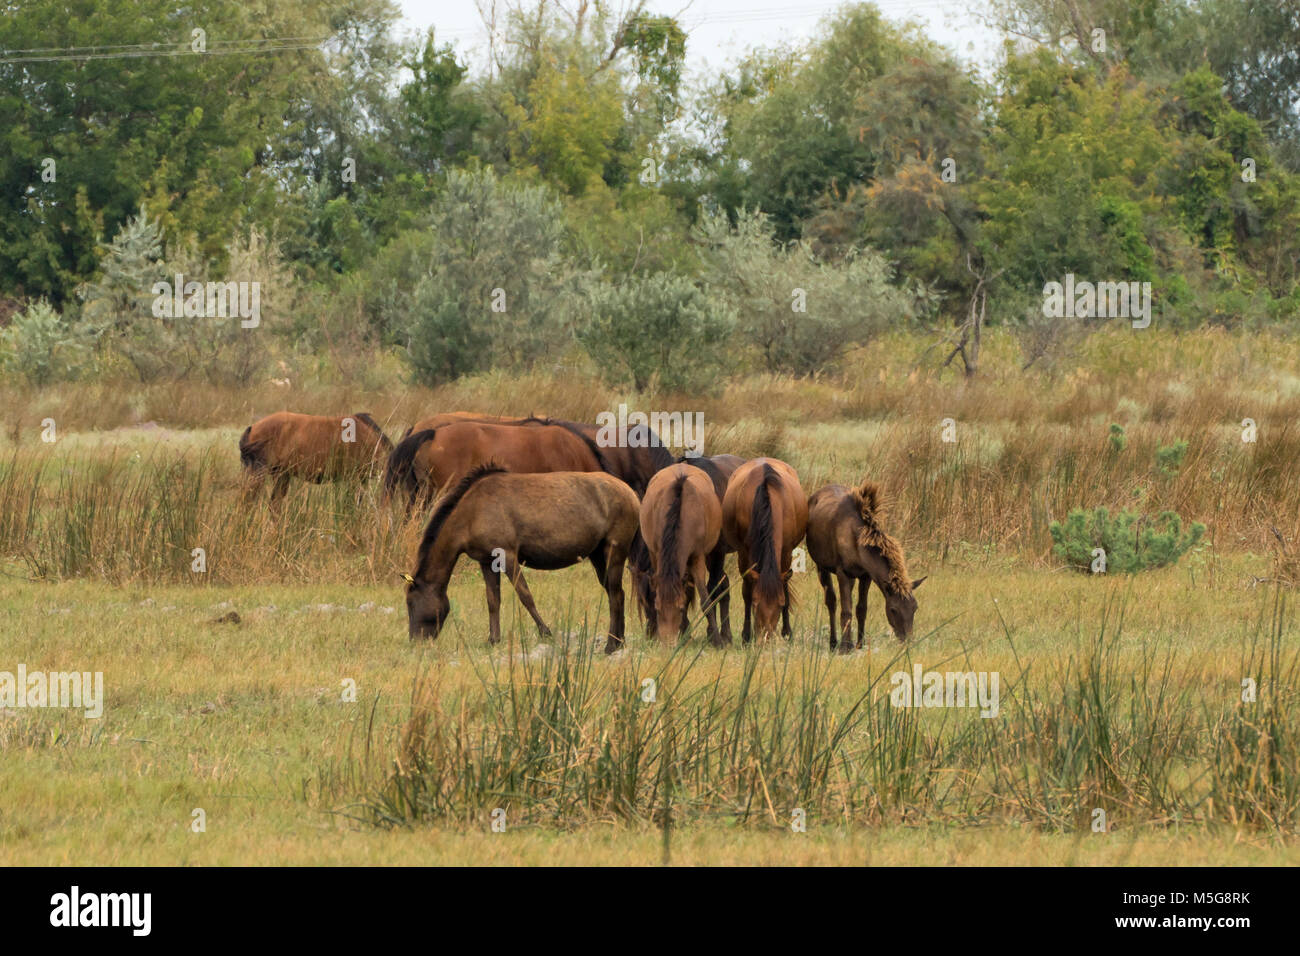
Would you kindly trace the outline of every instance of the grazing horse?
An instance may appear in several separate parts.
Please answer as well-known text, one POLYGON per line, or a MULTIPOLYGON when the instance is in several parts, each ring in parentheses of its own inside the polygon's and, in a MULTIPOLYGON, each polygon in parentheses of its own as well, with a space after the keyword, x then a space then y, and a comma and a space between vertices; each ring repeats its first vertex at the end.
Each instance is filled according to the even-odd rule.
MULTIPOLYGON (((726 555, 732 552, 724 536, 720 535, 717 543, 706 559, 706 566, 709 574, 707 600, 718 603, 721 633, 719 640, 720 645, 730 644, 732 640, 730 616, 730 590, 725 568, 726 555)), ((724 499, 728 481, 737 468, 744 464, 745 459, 735 455, 724 454, 713 456, 683 456, 676 461, 702 470, 711 480, 720 506, 724 499)), ((654 628, 654 621, 648 621, 648 628, 654 628)))
POLYGON ((686 612, 692 592, 698 595, 707 619, 708 639, 717 646, 720 642, 715 604, 711 601, 707 560, 715 549, 721 533, 721 504, 710 477, 701 469, 676 464, 658 472, 650 481, 640 508, 640 529, 650 557, 658 638, 667 639, 687 628, 686 612))
POLYGON ((513 474, 490 462, 472 468, 438 501, 420 543, 415 573, 406 575, 409 637, 437 638, 449 612, 448 583, 459 556, 463 553, 479 563, 485 582, 492 644, 499 642, 500 570, 504 570, 543 637, 551 635, 522 576, 522 566, 548 570, 567 567, 585 559, 590 560, 609 598, 610 630, 605 649, 609 654, 622 645, 624 636, 623 571, 628 549, 638 526, 639 500, 627 485, 608 474, 564 472, 540 474, 513 474))
POLYGON ((745 610, 742 641, 751 640, 751 621, 761 636, 775 632, 779 615, 783 636, 790 636, 789 610, 791 598, 789 586, 792 552, 804 535, 808 516, 807 504, 794 469, 785 462, 770 458, 758 458, 739 466, 731 476, 723 502, 723 534, 729 548, 737 552, 745 610))
POLYGON ((248 491, 254 494, 268 476, 274 479, 271 495, 273 507, 284 495, 293 476, 312 483, 345 480, 362 482, 375 474, 393 446, 377 423, 366 412, 344 417, 317 416, 281 411, 265 417, 246 428, 239 441, 241 463, 249 478, 248 491))
POLYGON ((407 491, 407 514, 423 492, 427 499, 438 489, 448 487, 476 466, 491 460, 510 471, 521 473, 604 471, 602 456, 596 445, 568 427, 538 420, 526 426, 462 420, 436 428, 418 431, 401 440, 389 457, 384 478, 385 495, 390 496, 401 486, 407 491))
POLYGON ((808 551, 817 567, 830 621, 830 648, 837 648, 835 593, 831 575, 837 579, 840 592, 841 653, 849 653, 854 647, 850 611, 855 581, 859 588, 856 608, 857 630, 856 648, 863 647, 869 583, 874 582, 885 597, 887 619, 896 637, 902 642, 911 634, 917 603, 913 593, 926 578, 911 581, 899 543, 880 527, 880 488, 875 484, 865 479, 856 490, 833 484, 820 489, 809 498, 807 537, 808 551))

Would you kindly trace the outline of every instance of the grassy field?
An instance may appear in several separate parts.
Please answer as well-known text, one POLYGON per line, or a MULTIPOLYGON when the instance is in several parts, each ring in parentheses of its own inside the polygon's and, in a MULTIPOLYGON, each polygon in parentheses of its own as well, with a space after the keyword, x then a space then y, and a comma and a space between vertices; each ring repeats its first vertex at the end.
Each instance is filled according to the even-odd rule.
POLYGON ((846 382, 746 381, 704 398, 612 395, 554 382, 472 382, 438 393, 331 391, 324 386, 238 396, 170 386, 96 398, 92 386, 6 395, 19 423, 0 448, 0 669, 103 671, 107 704, 99 720, 61 709, 0 710, 0 863, 492 863, 1275 864, 1300 860, 1300 642, 1289 584, 1299 501, 1291 464, 1300 448, 1300 348, 1210 332, 1144 339, 1130 349, 1099 335, 1077 369, 1042 378, 1019 375, 1009 343, 991 335, 988 381, 972 384, 908 369, 917 343, 892 343, 889 362, 846 382), (511 593, 503 600, 504 643, 490 648, 478 569, 459 568, 451 589, 453 621, 434 645, 410 645, 399 572, 408 569, 418 527, 387 534, 370 501, 333 488, 296 489, 280 522, 240 502, 234 440, 246 422, 279 406, 338 413, 368 407, 395 432, 420 410, 461 407, 581 416, 629 399, 637 407, 705 410, 710 453, 779 454, 797 466, 809 492, 827 480, 882 479, 914 575, 926 574, 914 641, 904 650, 888 632, 878 591, 868 608, 869 647, 848 657, 829 654, 815 573, 796 574, 795 640, 726 651, 659 645, 641 636, 633 614, 629 648, 609 659, 600 653, 606 610, 589 567, 529 575, 540 609, 558 636, 542 644, 511 593), (1137 503, 1207 523, 1207 537, 1175 567, 1103 578, 1069 571, 1052 555, 1046 525, 1072 507, 1137 503), (891 675, 922 669, 999 674, 1000 712, 986 720, 973 709, 891 707, 891 675), (1190 446, 1177 472, 1158 470, 1154 450, 1181 438, 1190 446), (1242 448, 1240 420, 1259 422, 1259 443, 1242 448), (1105 439, 1113 420, 1130 438, 1118 454, 1105 439), (943 417, 962 429, 954 448, 938 439, 943 417), (57 443, 38 440, 44 417, 59 423, 57 443), (194 546, 206 548, 208 571, 190 570, 194 546), (1258 699, 1241 699, 1249 677, 1258 699))

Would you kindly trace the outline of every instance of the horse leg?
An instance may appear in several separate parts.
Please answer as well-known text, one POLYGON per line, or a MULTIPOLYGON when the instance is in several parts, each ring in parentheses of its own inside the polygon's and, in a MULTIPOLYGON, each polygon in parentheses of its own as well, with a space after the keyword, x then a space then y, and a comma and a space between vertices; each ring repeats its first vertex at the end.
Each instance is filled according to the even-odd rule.
POLYGON ((859 578, 858 583, 858 599, 856 609, 857 633, 857 646, 860 650, 864 645, 865 631, 864 627, 868 601, 868 594, 871 582, 870 578, 859 578))
POLYGON ((725 571, 726 552, 718 550, 710 555, 708 563, 709 578, 708 583, 709 602, 717 607, 720 618, 720 631, 718 645, 730 644, 732 640, 730 621, 730 602, 729 583, 725 571))
POLYGON ((711 644, 717 646, 719 642, 719 636, 716 603, 709 599, 708 571, 704 554, 694 554, 691 559, 691 569, 694 579, 695 589, 700 599, 701 606, 705 613, 707 624, 707 636, 711 644))
MULTIPOLYGON (((588 558, 592 565, 602 589, 606 590, 608 600, 610 598, 608 587, 608 553, 606 544, 602 543, 588 558)), ((613 608, 611 599, 611 635, 607 635, 607 653, 613 652, 609 649, 612 640, 613 624, 613 608)))
POLYGON ((241 504, 251 503, 260 493, 266 477, 266 470, 260 466, 245 467, 241 490, 241 504))
POLYGON ((270 510, 273 516, 278 517, 281 512, 282 500, 286 494, 292 477, 288 471, 282 471, 277 474, 270 495, 270 510))
POLYGON ((754 577, 748 573, 747 560, 743 555, 738 554, 738 561, 742 584, 742 597, 744 608, 744 618, 741 638, 743 643, 749 643, 752 637, 751 630, 752 607, 754 583, 754 577))
POLYGON ((830 649, 833 650, 837 647, 836 606, 835 590, 829 572, 818 566, 818 573, 819 582, 824 592, 824 600, 828 613, 830 633, 829 644, 830 649))
POLYGON ((783 580, 783 591, 784 601, 782 605, 782 636, 789 640, 792 636, 792 631, 789 618, 790 600, 790 596, 789 577, 783 580))
POLYGON ((610 608, 610 631, 605 650, 606 654, 611 654, 624 645, 625 613, 625 601, 623 585, 623 574, 627 555, 619 550, 617 546, 601 545, 601 562, 605 565, 603 577, 610 608))
MULTIPOLYGON (((696 596, 695 582, 689 573, 683 583, 684 600, 682 610, 681 619, 679 623, 679 635, 684 637, 689 629, 689 609, 696 596)), ((703 610, 703 602, 701 598, 701 607, 703 610)), ((687 571, 689 572, 689 562, 687 571)))
POLYGON ((630 570, 634 594, 647 634, 652 635, 657 634, 657 611, 655 605, 652 568, 648 547, 638 530, 629 548, 625 562, 630 570))
POLYGON ((840 653, 850 653, 854 648, 852 625, 852 605, 854 580, 843 570, 837 570, 836 575, 839 587, 840 599, 840 627, 843 637, 840 649, 840 653))
POLYGON ((499 572, 493 569, 493 560, 489 559, 479 562, 485 584, 487 605, 489 616, 489 643, 494 645, 500 642, 500 622, 499 615, 501 595, 499 572))
POLYGON ((505 561, 505 570, 525 608, 536 623, 541 637, 546 638, 552 637, 552 633, 540 616, 530 591, 523 577, 522 568, 514 554, 507 554, 505 561))

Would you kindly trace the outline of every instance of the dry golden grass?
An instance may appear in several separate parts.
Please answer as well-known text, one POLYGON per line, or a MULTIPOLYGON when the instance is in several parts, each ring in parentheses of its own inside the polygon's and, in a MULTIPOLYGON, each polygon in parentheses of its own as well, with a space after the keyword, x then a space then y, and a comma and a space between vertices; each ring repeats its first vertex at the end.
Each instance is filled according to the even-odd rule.
MULTIPOLYGON (((12 426, 0 442, 0 599, 11 665, 105 671, 110 711, 98 722, 51 710, 0 714, 0 784, 10 798, 0 820, 0 862, 179 863, 372 862, 659 862, 660 783, 675 787, 674 863, 1275 863, 1295 861, 1295 618, 1289 606, 1275 622, 1273 580, 1295 582, 1300 503, 1292 471, 1300 449, 1300 351, 1292 342, 1209 331, 1187 334, 1103 332, 1085 343, 1076 368, 1053 379, 1021 374, 1010 337, 990 333, 982 381, 916 369, 924 342, 901 335, 851 358, 857 374, 834 380, 749 379, 704 396, 617 394, 581 377, 487 375, 440 389, 332 387, 288 370, 294 384, 232 392, 191 385, 128 388, 77 384, 35 392, 0 389, 12 426), (536 412, 588 421, 623 400, 635 408, 704 412, 708 453, 775 454, 798 468, 806 490, 870 475, 888 491, 889 521, 917 574, 926 574, 913 659, 928 667, 997 671, 1018 688, 999 737, 965 714, 923 713, 913 723, 891 724, 881 700, 896 651, 875 596, 868 616, 872 650, 842 660, 825 654, 822 599, 811 574, 797 576, 796 642, 687 659, 634 633, 631 649, 611 660, 590 655, 562 673, 557 646, 544 653, 511 594, 503 606, 508 644, 488 649, 481 581, 463 568, 452 582, 453 620, 435 646, 409 646, 398 571, 408 569, 419 526, 391 533, 373 499, 339 487, 295 487, 281 519, 241 499, 236 438, 251 419, 281 407, 316 412, 370 411, 393 433, 430 411, 536 412), (1175 510, 1210 527, 1205 541, 1175 568, 1105 581, 1063 570, 1051 553, 1047 525, 1077 506, 1175 510), (619 708, 647 675, 678 675, 679 721, 670 727, 619 708), (744 731, 708 730, 704 693, 735 699, 747 677, 757 690, 744 731), (1266 671, 1274 680, 1256 710, 1239 708, 1240 680, 1266 671), (1155 450, 1183 439, 1189 447, 1177 474, 1158 469, 1155 450), (584 712, 560 736, 536 726, 582 700, 584 712), (1112 832, 1093 835, 1080 814, 1100 802, 1112 813, 1112 832), (790 834, 784 815, 796 798, 811 809, 808 834, 790 834), (708 758, 710 740, 748 747, 749 763, 708 758), (487 833, 489 808, 509 803, 509 833, 487 833), (1124 603, 1123 632, 1103 639, 1100 622, 1124 603), (572 785, 560 780, 548 748, 573 757, 572 785), (208 833, 190 833, 190 810, 208 809, 208 833), (1125 427, 1126 447, 1116 452, 1107 438, 1112 421, 1125 427), (53 417, 60 441, 40 443, 41 420, 53 417), (192 548, 206 548, 208 572, 191 571, 192 548), (1241 442, 1242 418, 1258 423, 1258 442, 1241 442), (358 702, 339 699, 344 678, 358 681, 358 702), (955 420, 957 442, 940 440, 944 418, 955 420), (835 736, 866 696, 851 735, 835 736), (515 767, 529 771, 526 783, 503 785, 515 767), (1101 689, 1107 706, 1090 706, 1085 691, 1101 689), (777 733, 803 733, 805 751, 777 733), (234 609, 241 625, 212 623, 234 609), (513 739, 532 751, 501 751, 513 739)), ((542 613, 557 630, 598 639, 606 614, 587 568, 529 576, 542 613)))

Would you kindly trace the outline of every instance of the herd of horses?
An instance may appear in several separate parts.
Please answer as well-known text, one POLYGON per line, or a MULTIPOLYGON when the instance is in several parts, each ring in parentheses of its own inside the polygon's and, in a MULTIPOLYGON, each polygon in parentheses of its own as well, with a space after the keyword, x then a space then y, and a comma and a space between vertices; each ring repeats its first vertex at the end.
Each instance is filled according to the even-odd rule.
POLYGON ((910 579, 901 547, 881 526, 881 491, 870 479, 853 488, 831 484, 806 497, 794 469, 781 459, 727 455, 674 457, 647 425, 630 426, 625 444, 606 445, 596 425, 539 417, 509 418, 454 411, 415 422, 394 445, 368 413, 337 417, 278 412, 255 422, 239 438, 240 456, 250 493, 271 480, 271 508, 276 509, 294 478, 310 482, 368 480, 382 475, 382 503, 403 495, 407 517, 431 508, 412 572, 404 574, 410 637, 436 638, 450 613, 448 582, 462 554, 479 564, 485 583, 492 644, 500 639, 500 573, 504 572, 541 633, 549 636, 523 575, 523 567, 550 571, 589 560, 608 598, 611 622, 605 652, 615 652, 625 641, 623 575, 627 567, 647 632, 665 640, 688 632, 690 607, 698 601, 707 623, 707 638, 717 646, 731 644, 730 587, 724 559, 736 553, 744 607, 743 641, 779 633, 789 638, 793 552, 804 540, 818 573, 830 622, 830 647, 845 653, 863 646, 868 587, 874 582, 884 596, 887 621, 899 641, 911 634, 920 580, 910 579))

